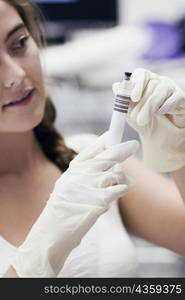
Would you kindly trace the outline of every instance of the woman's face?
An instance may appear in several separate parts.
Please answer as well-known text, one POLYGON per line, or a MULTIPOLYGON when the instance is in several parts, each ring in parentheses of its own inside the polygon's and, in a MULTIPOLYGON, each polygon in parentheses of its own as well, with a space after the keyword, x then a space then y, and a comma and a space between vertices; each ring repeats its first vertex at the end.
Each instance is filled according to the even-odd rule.
POLYGON ((45 92, 38 47, 30 35, 22 20, 14 8, 2 0, 0 0, 0 132, 22 132, 32 129, 39 124, 43 117, 45 105, 45 92))

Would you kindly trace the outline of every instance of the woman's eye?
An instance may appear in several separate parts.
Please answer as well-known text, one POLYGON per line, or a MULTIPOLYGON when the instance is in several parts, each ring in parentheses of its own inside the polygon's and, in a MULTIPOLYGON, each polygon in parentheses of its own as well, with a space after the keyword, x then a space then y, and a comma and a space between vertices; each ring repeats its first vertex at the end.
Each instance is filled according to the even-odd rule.
POLYGON ((21 38, 13 45, 13 49, 12 47, 13 52, 16 52, 20 50, 24 50, 26 45, 26 43, 29 37, 27 36, 21 38))

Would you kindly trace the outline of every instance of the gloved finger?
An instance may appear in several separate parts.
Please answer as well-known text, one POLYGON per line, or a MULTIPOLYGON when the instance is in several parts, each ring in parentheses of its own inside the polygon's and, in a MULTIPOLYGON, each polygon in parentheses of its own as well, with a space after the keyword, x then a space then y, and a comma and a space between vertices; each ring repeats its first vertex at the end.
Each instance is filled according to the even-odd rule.
POLYGON ((120 88, 120 82, 117 82, 112 84, 112 89, 114 94, 117 95, 121 93, 120 88))
POLYGON ((157 113, 161 115, 162 114, 170 113, 179 114, 184 114, 185 104, 185 100, 184 93, 183 95, 180 91, 176 91, 176 92, 172 94, 172 96, 168 98, 165 102, 160 108, 157 112, 157 113))
POLYGON ((135 179, 129 175, 124 173, 123 166, 122 164, 116 164, 111 170, 114 172, 118 173, 122 172, 120 173, 124 174, 125 178, 125 183, 130 187, 134 185, 135 183, 135 179))
MULTIPOLYGON (((108 169, 112 167, 117 163, 121 163, 122 162, 137 151, 139 147, 139 142, 136 140, 133 140, 129 141, 115 145, 110 147, 106 150, 96 156, 94 159, 95 165, 97 161, 107 161, 107 169, 108 169)), ((103 169, 99 169, 102 170, 103 172, 103 169)))
POLYGON ((122 164, 117 164, 111 169, 115 172, 123 172, 123 168, 122 164))
POLYGON ((135 102, 134 102, 131 100, 129 104, 128 111, 127 112, 127 116, 130 114, 137 105, 139 103, 135 102))
POLYGON ((104 133, 96 139, 96 141, 91 144, 83 150, 72 160, 71 164, 73 164, 75 162, 80 162, 89 159, 93 158, 93 157, 99 153, 100 153, 106 149, 106 141, 108 132, 107 131, 104 133))
POLYGON ((125 184, 129 185, 130 183, 130 181, 128 177, 124 174, 123 170, 120 172, 116 172, 112 170, 111 171, 101 172, 91 172, 91 173, 86 170, 84 171, 86 172, 82 171, 76 172, 76 174, 70 174, 72 175, 70 181, 70 183, 74 182, 74 186, 77 182, 80 183, 87 184, 87 185, 95 188, 99 188, 106 187, 118 184, 125 184))
POLYGON ((164 84, 158 84, 154 89, 152 93, 144 104, 141 108, 137 115, 136 119, 136 123, 140 126, 144 126, 150 122, 154 115, 162 104, 165 102, 168 97, 170 97, 173 92, 169 87, 164 84))
POLYGON ((176 126, 180 128, 185 128, 185 121, 184 114, 177 114, 179 115, 175 114, 169 114, 168 117, 172 122, 176 126))
POLYGON ((125 184, 119 184, 121 185, 116 185, 105 188, 105 195, 104 200, 106 204, 110 204, 113 200, 114 201, 127 194, 128 190, 128 186, 125 184))
MULTIPOLYGON (((125 96, 125 82, 115 82, 117 83, 113 83, 112 86, 113 93, 116 95, 121 95, 125 96)), ((130 82, 130 85, 132 85, 132 82, 130 82)))
MULTIPOLYGON (((94 160, 89 160, 88 163, 84 163, 82 162, 80 167, 79 165, 79 169, 81 168, 83 170, 83 174, 96 174, 96 178, 98 176, 98 172, 101 173, 102 171, 105 172, 108 170, 114 172, 123 172, 123 167, 115 161, 110 162, 110 161, 105 160, 101 159, 96 159, 96 161, 94 160), (111 168, 110 169, 110 164, 114 166, 111 168)), ((79 171, 78 169, 76 172, 77 175, 79 172, 79 171)), ((73 172, 74 174, 74 171, 73 172)))
POLYGON ((100 183, 99 187, 106 187, 120 184, 124 184, 129 185, 130 183, 130 182, 129 178, 125 175, 123 171, 121 172, 108 172, 103 175, 105 176, 102 176, 101 180, 99 180, 100 183))
POLYGON ((143 95, 143 93, 148 83, 151 78, 151 75, 149 71, 141 68, 137 68, 133 73, 131 77, 132 86, 133 86, 131 93, 131 100, 134 102, 139 102, 141 99, 143 95))
POLYGON ((83 170, 83 173, 90 174, 90 173, 99 172, 104 172, 110 169, 110 165, 114 165, 117 164, 117 161, 113 160, 112 161, 108 159, 99 158, 93 159, 83 162, 81 162, 78 167, 78 168, 83 170))
POLYGON ((137 120, 138 115, 141 110, 145 104, 154 92, 158 84, 158 81, 154 80, 156 79, 151 79, 153 80, 150 80, 145 88, 145 92, 144 90, 143 95, 139 102, 137 103, 133 109, 128 112, 130 120, 132 120, 134 122, 138 121, 137 120))

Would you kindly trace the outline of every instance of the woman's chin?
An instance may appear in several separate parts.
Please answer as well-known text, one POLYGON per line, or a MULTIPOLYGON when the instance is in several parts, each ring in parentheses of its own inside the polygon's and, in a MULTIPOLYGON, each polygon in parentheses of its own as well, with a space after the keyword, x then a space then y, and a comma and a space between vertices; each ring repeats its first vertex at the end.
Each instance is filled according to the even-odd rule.
POLYGON ((42 122, 43 118, 43 113, 28 119, 30 118, 28 118, 24 120, 19 120, 18 122, 14 122, 14 126, 8 126, 5 128, 0 128, 0 132, 19 133, 21 133, 33 130, 36 127, 42 122))

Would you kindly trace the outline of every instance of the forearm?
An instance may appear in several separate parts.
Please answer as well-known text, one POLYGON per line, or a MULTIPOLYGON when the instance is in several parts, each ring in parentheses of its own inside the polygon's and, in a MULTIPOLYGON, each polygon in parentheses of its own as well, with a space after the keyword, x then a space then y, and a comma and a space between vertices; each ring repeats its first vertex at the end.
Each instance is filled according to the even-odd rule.
POLYGON ((127 230, 140 237, 160 246, 167 248, 180 254, 185 256, 185 239, 182 238, 185 230, 185 206, 181 196, 174 182, 166 177, 151 171, 148 169, 144 168, 142 162, 138 161, 130 157, 124 165, 124 171, 135 179, 135 183, 132 188, 130 188, 126 196, 122 197, 120 201, 120 210, 124 223, 127 228, 127 230))
POLYGON ((19 278, 19 277, 16 272, 14 268, 11 266, 10 267, 6 273, 4 274, 3 278, 19 278))
POLYGON ((185 167, 184 167, 180 169, 171 173, 172 176, 174 180, 181 195, 185 203, 185 167))

